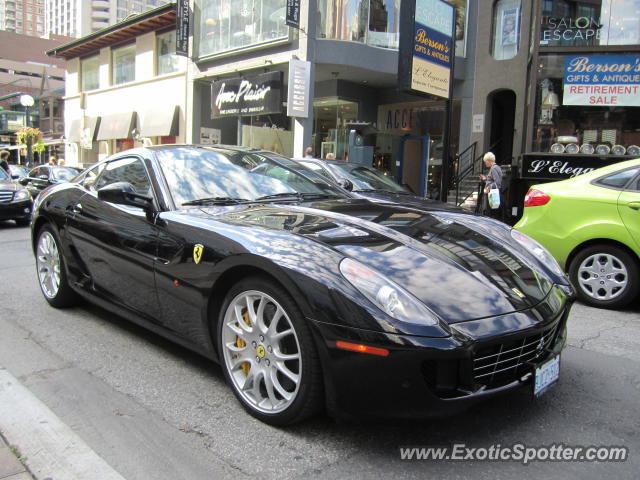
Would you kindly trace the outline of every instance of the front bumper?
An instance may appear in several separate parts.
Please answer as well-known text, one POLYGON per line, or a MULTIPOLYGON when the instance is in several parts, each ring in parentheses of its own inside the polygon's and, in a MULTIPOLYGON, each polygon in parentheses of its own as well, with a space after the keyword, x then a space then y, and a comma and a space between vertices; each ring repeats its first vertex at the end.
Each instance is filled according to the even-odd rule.
POLYGON ((339 417, 372 417, 423 418, 456 413, 485 398, 520 388, 531 387, 535 367, 560 352, 566 344, 566 324, 573 298, 566 297, 560 308, 545 318, 541 316, 542 312, 550 313, 545 302, 533 309, 493 318, 452 325, 453 335, 446 338, 433 338, 376 332, 312 321, 324 369, 327 406, 331 415, 339 417), (384 348, 390 351, 386 357, 343 350, 335 347, 338 340, 384 348))
POLYGON ((4 203, 0 203, 0 220, 25 220, 29 219, 31 215, 32 205, 32 200, 29 199, 24 201, 16 202, 4 203))

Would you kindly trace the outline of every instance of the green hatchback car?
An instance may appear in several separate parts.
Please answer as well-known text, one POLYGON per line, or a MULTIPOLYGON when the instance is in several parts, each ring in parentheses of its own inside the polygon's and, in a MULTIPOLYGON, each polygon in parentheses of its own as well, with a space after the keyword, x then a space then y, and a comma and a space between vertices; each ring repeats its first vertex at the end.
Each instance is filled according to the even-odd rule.
POLYGON ((562 267, 567 271, 580 299, 590 305, 603 308, 619 308, 628 304, 636 298, 640 289, 640 158, 601 168, 564 181, 535 185, 526 193, 523 217, 514 227, 533 238, 546 247, 562 267))

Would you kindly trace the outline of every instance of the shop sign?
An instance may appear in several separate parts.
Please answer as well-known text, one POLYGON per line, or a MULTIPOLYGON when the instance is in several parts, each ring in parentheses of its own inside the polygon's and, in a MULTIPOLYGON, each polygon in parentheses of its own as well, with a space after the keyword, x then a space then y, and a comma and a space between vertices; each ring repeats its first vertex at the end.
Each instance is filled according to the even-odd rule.
POLYGON ((614 163, 621 161, 620 159, 610 158, 604 158, 597 156, 573 156, 569 155, 557 156, 523 155, 522 178, 538 179, 561 180, 571 178, 614 163))
POLYGON ((563 105, 610 106, 640 106, 640 55, 567 55, 565 63, 563 105))
POLYGON ((213 128, 205 127, 200 127, 200 145, 210 145, 217 144, 221 143, 221 130, 213 128))
POLYGON ((285 24, 294 28, 300 28, 300 0, 286 0, 286 15, 285 24))
POLYGON ((574 42, 579 41, 580 45, 587 41, 591 43, 599 44, 601 28, 602 26, 599 21, 592 17, 583 16, 578 18, 564 17, 543 17, 541 35, 541 45, 553 44, 557 42, 574 42))
POLYGON ((178 0, 177 8, 176 29, 176 55, 188 56, 189 22, 190 24, 190 11, 189 0, 178 0))
POLYGON ((287 106, 287 115, 292 117, 309 118, 309 108, 310 72, 311 66, 310 62, 295 59, 291 59, 289 63, 288 89, 287 106))
POLYGON ((455 8, 441 0, 413 0, 401 3, 401 23, 400 58, 398 76, 401 87, 412 92, 434 95, 443 98, 449 98, 451 81, 452 59, 454 55, 455 8))
POLYGON ((212 83, 211 92, 211 118, 217 118, 225 116, 246 116, 276 113, 282 113, 282 72, 270 72, 263 74, 249 77, 220 80, 212 83))

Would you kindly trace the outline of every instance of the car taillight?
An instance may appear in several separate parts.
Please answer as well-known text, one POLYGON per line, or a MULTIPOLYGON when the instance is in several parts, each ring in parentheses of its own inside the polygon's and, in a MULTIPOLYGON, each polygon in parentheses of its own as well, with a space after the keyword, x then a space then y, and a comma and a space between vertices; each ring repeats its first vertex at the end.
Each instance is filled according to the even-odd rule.
POLYGON ((539 206, 546 205, 551 199, 551 197, 543 192, 535 189, 530 189, 527 193, 525 197, 524 206, 526 207, 539 206))

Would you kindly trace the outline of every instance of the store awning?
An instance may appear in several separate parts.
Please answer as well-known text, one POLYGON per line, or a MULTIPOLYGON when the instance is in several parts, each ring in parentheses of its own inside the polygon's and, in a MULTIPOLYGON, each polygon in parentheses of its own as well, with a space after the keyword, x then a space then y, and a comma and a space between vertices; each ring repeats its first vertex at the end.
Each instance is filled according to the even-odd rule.
POLYGON ((157 109, 152 109, 146 110, 140 114, 140 133, 142 137, 169 136, 178 136, 179 122, 178 118, 179 112, 179 105, 157 109))
POLYGON ((68 141, 73 143, 84 142, 82 143, 93 142, 96 138, 97 129, 100 123, 100 117, 85 117, 84 122, 84 128, 82 128, 82 119, 75 119, 71 121, 71 125, 69 133, 68 141))
POLYGON ((106 140, 117 139, 132 138, 132 131, 136 126, 136 112, 125 112, 127 113, 122 113, 107 115, 101 117, 100 125, 98 131, 97 140, 106 140))
POLYGON ((73 143, 76 142, 80 142, 82 126, 82 119, 75 119, 71 121, 71 123, 68 138, 69 141, 73 143))

